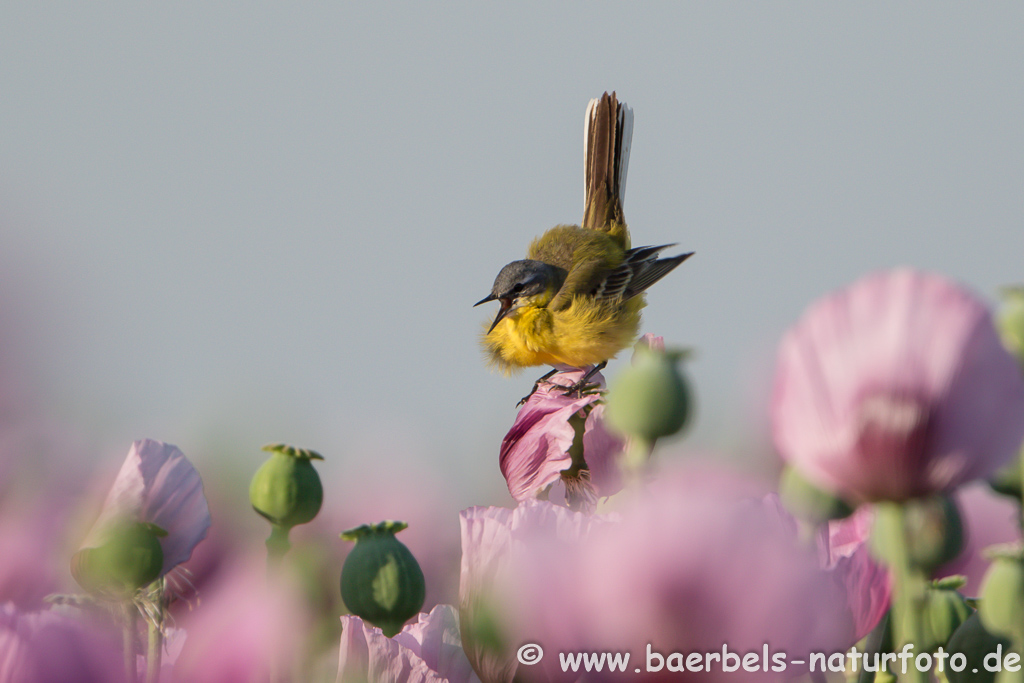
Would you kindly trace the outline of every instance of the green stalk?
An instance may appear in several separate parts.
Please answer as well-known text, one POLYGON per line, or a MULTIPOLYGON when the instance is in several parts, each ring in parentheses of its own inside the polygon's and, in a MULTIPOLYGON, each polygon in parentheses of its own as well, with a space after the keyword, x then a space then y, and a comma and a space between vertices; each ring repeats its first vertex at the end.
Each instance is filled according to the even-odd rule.
MULTIPOLYGON (((1000 672, 996 674, 995 683, 1019 683, 1024 682, 1024 665, 1017 672, 1011 672, 1004 668, 1000 672)), ((1013 651, 1018 652, 1020 650, 1014 649, 1013 651)))
MULTIPOLYGON (((998 673, 995 679, 995 683, 1024 683, 1024 665, 1017 672, 1011 672, 1005 669, 998 673)), ((1018 520, 1021 524, 1021 528, 1024 529, 1024 446, 1022 446, 1020 453, 1020 466, 1022 498, 1021 499, 1021 518, 1018 520)), ((1011 651, 1016 652, 1024 657, 1024 639, 1019 635, 1013 639, 1010 647, 1011 651)), ((1020 618, 1024 619, 1024 615, 1020 615, 1020 618)))
POLYGON ((137 653, 136 644, 138 611, 133 602, 129 600, 122 604, 123 624, 123 650, 125 674, 127 683, 137 683, 137 653))
POLYGON ((159 683, 162 655, 163 637, 161 629, 161 624, 156 621, 148 621, 148 637, 147 660, 146 683, 159 683))
POLYGON ((276 524, 272 524, 270 536, 266 539, 268 576, 274 576, 283 559, 284 555, 287 553, 291 546, 289 539, 290 527, 284 527, 276 524))
MULTIPOLYGON (((887 549, 887 556, 894 578, 894 594, 892 612, 892 623, 896 636, 895 641, 897 649, 908 643, 919 644, 924 642, 923 633, 923 623, 927 584, 927 578, 911 564, 905 538, 904 507, 897 503, 879 503, 876 507, 879 525, 885 525, 890 531, 889 537, 900 540, 887 549)), ((918 670, 911 658, 905 677, 901 672, 899 679, 911 683, 930 683, 929 672, 918 670)))
MULTIPOLYGON (((865 654, 872 659, 876 653, 880 656, 888 651, 892 636, 892 618, 891 611, 887 611, 880 621, 870 633, 865 644, 865 654)), ((875 673, 861 668, 856 679, 857 683, 873 683, 875 679, 875 673)))
MULTIPOLYGON (((284 556, 291 547, 289 536, 290 528, 272 523, 270 536, 266 539, 267 555, 267 576, 268 584, 275 585, 281 578, 280 574, 284 556)), ((277 683, 284 680, 281 671, 282 666, 272 654, 268 664, 268 678, 271 683, 277 683)))
POLYGON ((654 449, 655 441, 635 436, 630 436, 629 445, 622 457, 622 467, 626 481, 626 487, 637 487, 642 481, 643 475, 654 449))

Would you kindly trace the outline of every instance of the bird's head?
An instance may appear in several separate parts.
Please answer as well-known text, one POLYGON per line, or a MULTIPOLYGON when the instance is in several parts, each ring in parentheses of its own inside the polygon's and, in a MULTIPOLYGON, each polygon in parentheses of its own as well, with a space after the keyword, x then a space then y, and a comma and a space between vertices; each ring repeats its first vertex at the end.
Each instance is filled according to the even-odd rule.
POLYGON ((560 268, 535 260, 519 260, 508 264, 501 270, 496 278, 490 294, 473 306, 477 306, 497 299, 501 306, 495 319, 488 331, 488 335, 500 321, 521 306, 528 304, 544 306, 549 302, 557 291, 565 277, 565 272, 560 268))

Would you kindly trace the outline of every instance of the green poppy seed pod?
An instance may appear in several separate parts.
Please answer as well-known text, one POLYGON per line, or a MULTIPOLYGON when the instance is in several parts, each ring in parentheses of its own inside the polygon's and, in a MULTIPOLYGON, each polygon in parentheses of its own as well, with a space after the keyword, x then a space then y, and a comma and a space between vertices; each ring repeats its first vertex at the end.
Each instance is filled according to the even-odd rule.
POLYGON ((891 565, 904 562, 904 554, 913 569, 928 574, 935 568, 957 557, 963 545, 963 532, 960 517, 955 503, 950 497, 936 496, 931 498, 913 499, 904 503, 881 502, 876 505, 876 514, 871 534, 870 545, 873 555, 891 565))
POLYGON ((945 667, 945 673, 950 683, 994 683, 996 672, 987 671, 983 664, 985 656, 997 651, 1000 646, 1005 650, 1010 645, 1009 641, 993 634, 986 630, 977 611, 963 622, 949 640, 946 649, 951 653, 962 653, 966 659, 966 665, 959 673, 948 666, 945 667))
POLYGON ((995 473, 989 483, 993 490, 1001 494, 1022 500, 1022 478, 1021 471, 1022 459, 1024 459, 1024 446, 1022 446, 1021 452, 1018 457, 1013 459, 1009 464, 995 473))
POLYGON ((986 629, 994 634, 1012 639, 1019 645, 1024 646, 1024 551, 1020 545, 1003 545, 990 548, 988 554, 993 560, 983 580, 980 592, 981 603, 979 607, 980 618, 986 629))
POLYGON ((386 636, 391 637, 400 631, 405 622, 419 612, 425 601, 425 580, 418 563, 407 547, 395 538, 395 534, 408 526, 405 522, 386 521, 375 525, 363 525, 345 532, 341 536, 344 540, 355 541, 355 545, 346 559, 341 574, 341 596, 350 612, 381 628, 386 636))
POLYGON ((816 487, 805 479, 793 467, 785 467, 782 473, 779 485, 779 496, 785 508, 796 517, 817 525, 831 520, 844 518, 852 514, 853 510, 845 501, 816 487))
POLYGON ((926 573, 956 558, 961 552, 963 545, 963 532, 961 520, 957 506, 953 499, 946 495, 908 501, 904 505, 905 513, 904 524, 907 549, 912 565, 926 573))
POLYGON ((691 411, 691 395, 686 381, 678 365, 684 354, 677 351, 657 351, 645 346, 638 346, 632 366, 624 369, 613 383, 607 395, 606 420, 611 427, 622 434, 652 443, 657 439, 675 434, 686 425, 691 411))
POLYGON ((87 591, 127 596, 148 585, 160 576, 164 558, 159 539, 167 535, 166 531, 150 523, 124 522, 111 527, 107 533, 105 542, 96 547, 82 549, 73 556, 71 570, 76 581, 87 591))
POLYGON ((1018 360, 1024 369, 1024 286, 1005 288, 1002 293, 1003 297, 1003 304, 997 318, 997 325, 1003 344, 1018 360))
POLYGON ((250 500, 254 510, 275 525, 286 529, 311 521, 319 512, 323 499, 323 490, 319 476, 312 464, 312 460, 323 460, 322 456, 314 451, 281 444, 265 445, 262 450, 272 452, 271 456, 254 475, 250 485, 250 500))
POLYGON ((974 611, 956 588, 937 587, 935 583, 926 592, 922 624, 922 634, 923 642, 916 644, 920 651, 934 651, 941 646, 945 647, 955 631, 961 626, 974 611))

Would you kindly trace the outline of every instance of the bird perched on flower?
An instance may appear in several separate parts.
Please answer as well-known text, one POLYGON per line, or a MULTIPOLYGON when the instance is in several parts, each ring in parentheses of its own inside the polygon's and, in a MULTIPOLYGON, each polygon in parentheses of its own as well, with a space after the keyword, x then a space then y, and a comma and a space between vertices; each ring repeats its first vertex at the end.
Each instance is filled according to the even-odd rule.
POLYGON ((633 123, 632 109, 617 100, 615 93, 605 95, 589 103, 585 126, 585 209, 582 225, 557 225, 531 243, 525 260, 513 261, 500 270, 489 295, 475 305, 499 300, 501 309, 481 339, 490 362, 508 374, 524 367, 543 365, 579 368, 605 362, 634 341, 638 331, 645 290, 691 256, 693 252, 659 259, 660 252, 674 245, 651 246, 632 248, 622 208, 633 123))

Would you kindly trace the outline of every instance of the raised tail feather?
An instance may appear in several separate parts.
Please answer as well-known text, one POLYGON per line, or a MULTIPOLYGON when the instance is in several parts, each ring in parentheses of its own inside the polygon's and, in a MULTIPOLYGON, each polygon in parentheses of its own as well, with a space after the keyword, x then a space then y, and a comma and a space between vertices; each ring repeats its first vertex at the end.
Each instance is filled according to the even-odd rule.
POLYGON ((585 147, 585 206, 582 227, 608 231, 614 223, 625 226, 623 206, 633 125, 633 111, 624 103, 619 103, 614 92, 590 101, 587 110, 584 135, 585 147))

